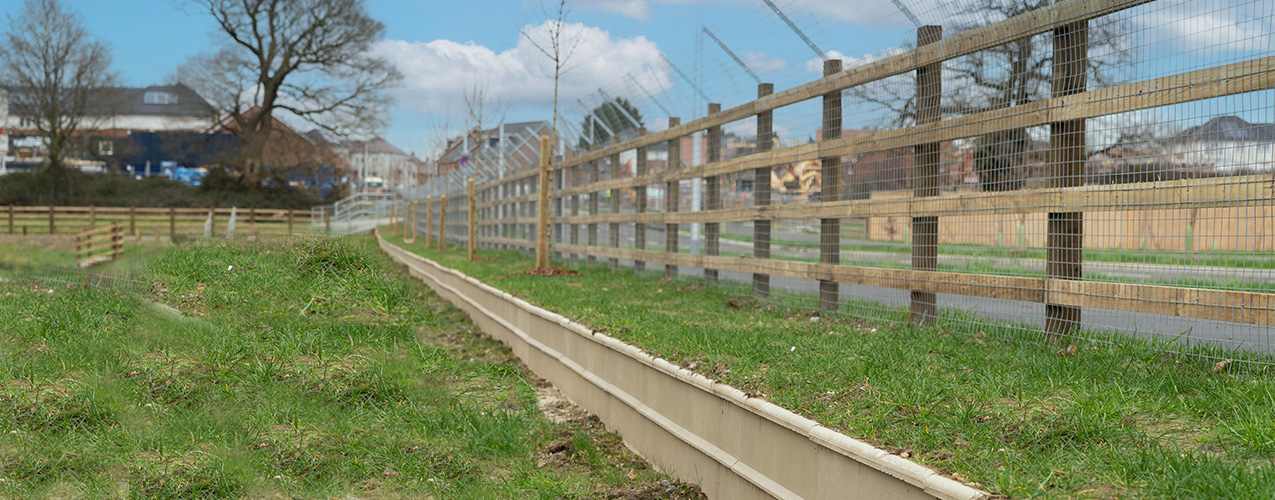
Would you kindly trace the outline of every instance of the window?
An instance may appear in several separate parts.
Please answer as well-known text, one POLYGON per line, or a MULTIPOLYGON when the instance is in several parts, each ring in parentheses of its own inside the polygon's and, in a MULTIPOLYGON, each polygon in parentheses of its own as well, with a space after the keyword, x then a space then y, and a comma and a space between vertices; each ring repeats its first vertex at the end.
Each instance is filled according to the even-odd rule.
POLYGON ((177 104, 178 101, 177 96, 167 92, 155 91, 149 91, 145 93, 144 100, 145 104, 154 105, 162 105, 177 104))
POLYGON ((107 140, 102 140, 97 143, 98 154, 102 156, 113 156, 114 153, 113 148, 113 141, 107 140))

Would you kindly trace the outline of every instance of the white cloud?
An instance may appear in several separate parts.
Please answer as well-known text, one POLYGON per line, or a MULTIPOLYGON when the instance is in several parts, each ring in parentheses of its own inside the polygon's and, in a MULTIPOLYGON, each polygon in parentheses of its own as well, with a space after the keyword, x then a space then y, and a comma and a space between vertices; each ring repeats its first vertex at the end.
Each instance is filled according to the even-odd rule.
POLYGON ((650 4, 648 0, 585 0, 584 6, 617 13, 630 18, 642 21, 646 21, 650 19, 650 4))
POLYGON ((760 74, 768 74, 777 72, 786 69, 789 64, 784 59, 772 57, 764 52, 757 52, 745 51, 741 54, 744 61, 749 68, 760 74))
MULTIPOLYGON (((896 55, 906 52, 905 48, 899 47, 891 47, 875 54, 866 54, 860 57, 848 56, 836 50, 827 50, 826 54, 829 60, 833 60, 838 59, 842 60, 842 69, 847 70, 862 65, 874 62, 896 55)), ((820 59, 810 59, 805 62, 806 70, 822 75, 823 69, 823 61, 820 59)))
POLYGON ((1194 52, 1209 53, 1239 51, 1244 52, 1271 51, 1275 46, 1275 28, 1267 18, 1245 15, 1243 10, 1219 1, 1184 2, 1185 8, 1165 8, 1140 18, 1140 23, 1156 31, 1179 49, 1194 52))
POLYGON ((727 3, 747 3, 739 0, 656 0, 652 2, 652 0, 583 0, 581 3, 583 7, 617 13, 630 18, 641 21, 648 21, 650 17, 650 8, 652 3, 670 4, 727 3))
MULTIPOLYGON (((402 86, 394 92, 399 106, 425 114, 456 112, 463 107, 463 96, 477 84, 485 85, 490 99, 514 107, 521 105, 549 106, 553 99, 553 62, 523 36, 515 46, 499 52, 485 46, 439 39, 431 42, 383 41, 377 47, 377 52, 396 65, 405 77, 402 86)), ((667 67, 660 62, 661 52, 655 43, 641 36, 633 38, 612 38, 609 32, 577 23, 565 25, 566 37, 579 37, 580 42, 567 63, 567 70, 561 78, 559 88, 560 107, 599 89, 622 86, 624 74, 631 73, 652 92, 660 93, 672 86, 667 67)), ((528 26, 523 30, 534 40, 546 40, 551 23, 547 22, 536 26, 528 26)))

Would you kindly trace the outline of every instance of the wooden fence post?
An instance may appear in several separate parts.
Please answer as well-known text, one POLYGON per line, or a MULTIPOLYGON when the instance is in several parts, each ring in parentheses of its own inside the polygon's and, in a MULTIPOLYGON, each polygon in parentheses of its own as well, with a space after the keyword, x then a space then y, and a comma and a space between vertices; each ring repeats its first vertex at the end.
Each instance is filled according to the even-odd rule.
POLYGON ((170 241, 174 240, 176 233, 176 215, 174 207, 170 207, 170 241))
MULTIPOLYGON (((620 244, 620 224, 616 222, 609 223, 609 238, 611 247, 619 249, 620 244)), ((611 156, 610 163, 610 178, 613 180, 619 179, 621 175, 620 154, 617 152, 611 156)), ((609 189, 610 199, 610 213, 617 214, 620 212, 620 202, 619 189, 609 189)), ((614 271, 618 268, 619 262, 618 258, 609 258, 609 268, 614 271)), ((618 136, 611 136, 611 145, 615 145, 620 142, 618 136)))
POLYGON ((432 209, 433 201, 432 196, 426 196, 425 229, 425 239, 424 243, 426 248, 430 248, 432 236, 432 209))
MULTIPOLYGON (((941 95, 942 91, 941 62, 933 62, 916 69, 917 126, 939 121, 941 117, 941 95)), ((912 218, 912 270, 937 271, 938 216, 914 216, 912 218)), ((914 148, 916 160, 912 177, 915 198, 939 196, 940 158, 941 142, 917 144, 914 148)), ((928 324, 934 322, 937 317, 936 293, 912 290, 910 300, 910 321, 915 324, 928 324)), ((917 29, 917 45, 921 46, 938 42, 942 37, 942 27, 928 24, 917 29)))
POLYGON ((294 209, 289 208, 287 212, 287 217, 288 235, 292 235, 293 231, 294 209))
POLYGON ((129 232, 135 237, 139 236, 136 226, 136 207, 130 204, 129 211, 129 232))
POLYGON ((14 234, 14 225, 15 211, 14 207, 11 203, 8 207, 8 234, 14 234))
MULTIPOLYGON (((665 213, 675 213, 679 211, 680 191, 680 181, 672 180, 665 183, 665 213)), ((676 137, 667 141, 667 161, 666 172, 671 172, 680 168, 680 146, 682 137, 676 137)), ((665 252, 672 254, 678 254, 679 230, 679 224, 669 222, 666 226, 666 237, 665 252)), ((671 264, 665 264, 665 276, 669 279, 675 279, 678 274, 678 266, 671 264)), ((670 129, 680 125, 680 119, 676 117, 670 117, 667 124, 670 129)))
POLYGON ((446 232, 447 194, 443 194, 440 199, 440 208, 438 228, 438 249, 440 252, 445 250, 446 232))
MULTIPOLYGON (((574 188, 580 185, 582 168, 581 164, 571 167, 571 173, 570 177, 571 187, 574 188)), ((569 227, 569 241, 572 246, 579 246, 579 234, 580 224, 576 223, 572 223, 569 227)), ((578 216, 580 209, 580 199, 581 195, 578 193, 571 196, 570 213, 572 217, 578 216)), ((571 256, 571 264, 575 266, 580 255, 574 252, 571 256)))
MULTIPOLYGON (((721 175, 714 175, 704 178, 705 183, 703 201, 705 210, 717 210, 722 208, 720 179, 721 175)), ((704 158, 705 163, 712 163, 721 161, 722 130, 721 125, 708 128, 707 133, 707 143, 704 158)), ((717 222, 710 222, 704 224, 704 255, 709 256, 718 256, 720 252, 720 234, 721 224, 717 222)), ((703 272, 705 281, 710 284, 716 283, 719 276, 718 270, 705 268, 703 272)), ((707 115, 711 116, 721 112, 721 103, 709 103, 707 115)))
MULTIPOLYGON (((634 177, 640 177, 646 175, 648 169, 647 146, 637 148, 634 170, 634 177)), ((634 188, 636 211, 639 216, 647 211, 647 186, 643 185, 634 188)), ((646 249, 646 225, 640 222, 634 225, 635 243, 634 248, 640 251, 646 249)), ((645 261, 634 259, 634 269, 636 274, 642 274, 645 270, 645 261)), ((646 135, 646 128, 637 128, 637 138, 646 135)))
POLYGON ((468 197, 467 201, 468 205, 468 256, 470 261, 476 260, 477 238, 477 226, 478 218, 476 208, 476 195, 474 179, 472 177, 468 179, 467 187, 468 197))
MULTIPOLYGON (((1052 70, 1052 97, 1058 97, 1084 92, 1087 87, 1087 67, 1088 21, 1078 21, 1054 29, 1052 70)), ((1047 259, 1046 268, 1047 280, 1082 280, 1083 212, 1050 212, 1047 218, 1047 259)), ((1050 123, 1049 188, 1063 188, 1083 185, 1085 169, 1085 121, 1083 118, 1050 123)), ((1069 334, 1081 319, 1081 308, 1046 303, 1046 331, 1048 338, 1069 334)))
POLYGON ((89 208, 90 222, 89 229, 95 229, 96 225, 96 206, 91 204, 89 208))
POLYGON ((324 209, 323 214, 325 230, 326 234, 331 235, 331 213, 324 209))
MULTIPOLYGON (((507 200, 510 196, 510 183, 502 180, 498 187, 498 191, 497 195, 500 202, 498 206, 497 215, 501 223, 497 225, 497 236, 502 239, 513 239, 513 233, 512 226, 507 222, 512 212, 512 206, 507 200)), ((496 248, 510 250, 510 246, 506 244, 499 244, 496 248)))
POLYGON ((550 268, 549 256, 550 248, 549 207, 551 190, 550 183, 550 176, 553 152, 552 147, 553 138, 546 135, 541 137, 539 178, 537 239, 536 264, 536 269, 546 269, 550 268))
MULTIPOLYGON (((759 219, 754 221, 753 242, 753 257, 760 259, 769 259, 771 255, 772 223, 771 219, 759 219)), ((773 150, 773 111, 767 110, 757 114, 756 123, 757 152, 761 153, 773 150)), ((770 166, 754 168, 754 204, 758 207, 771 205, 770 166)), ((770 291, 770 275, 762 273, 753 273, 753 296, 759 298, 768 298, 770 291)), ((758 99, 773 94, 773 84, 762 83, 758 85, 758 99)))
POLYGON ((216 207, 214 206, 209 209, 209 233, 210 237, 215 237, 216 233, 216 207))
MULTIPOLYGON (((564 205, 564 200, 559 196, 556 193, 563 188, 565 180, 565 170, 561 169, 552 170, 552 189, 550 193, 550 199, 552 199, 552 216, 551 220, 552 242, 560 244, 563 243, 564 233, 562 225, 560 221, 563 215, 564 205)), ((562 258, 561 252, 555 251, 550 254, 561 260, 562 258)))
POLYGON ((414 243, 417 235, 417 225, 419 221, 419 201, 413 201, 409 203, 412 207, 411 212, 411 223, 409 224, 410 232, 410 241, 414 243))
POLYGON ((48 212, 49 226, 49 234, 53 235, 57 234, 57 230, 55 222, 55 207, 51 205, 48 212))
MULTIPOLYGON (((587 173, 590 183, 596 183, 600 181, 600 160, 595 160, 589 163, 587 173)), ((601 191, 589 192, 589 199, 588 212, 591 217, 599 214, 599 199, 601 191)), ((587 229, 587 246, 598 246, 598 224, 595 222, 590 222, 587 229)), ((587 259, 588 264, 596 264, 597 260, 596 256, 590 254, 587 259)))
MULTIPOLYGON (((535 224, 523 224, 523 239, 534 242, 538 236, 537 229, 535 224)), ((523 181, 524 187, 524 192, 531 194, 534 188, 536 193, 539 193, 538 184, 538 179, 527 178, 523 181)), ((533 210, 538 210, 538 202, 529 202, 525 203, 523 208, 524 216, 529 218, 532 214, 533 210)), ((535 256, 534 248, 527 254, 530 256, 535 256)))
MULTIPOLYGON (((822 142, 840 139, 842 127, 841 89, 823 95, 823 107, 822 142)), ((821 218, 820 263, 835 265, 840 263, 840 218, 821 218)), ((821 167, 820 174, 821 187, 820 202, 838 201, 840 189, 840 156, 820 158, 821 167)), ((839 283, 832 280, 820 280, 820 310, 836 310, 839 305, 839 283)), ((832 59, 824 62, 824 78, 842 72, 842 59, 832 59)))

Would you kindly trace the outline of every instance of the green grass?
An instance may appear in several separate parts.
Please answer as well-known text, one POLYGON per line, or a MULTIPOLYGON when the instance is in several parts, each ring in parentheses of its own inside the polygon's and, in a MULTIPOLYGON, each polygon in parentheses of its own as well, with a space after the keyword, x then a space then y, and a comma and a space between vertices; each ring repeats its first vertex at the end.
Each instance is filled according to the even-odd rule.
MULTIPOLYGON (((0 235, 0 275, 7 269, 24 268, 71 268, 76 266, 74 235, 44 235, 20 236, 0 235)), ((109 269, 118 270, 139 270, 151 255, 170 245, 166 242, 126 240, 123 253, 112 263, 95 266, 92 270, 97 271, 109 269)))
MULTIPOLYGON (((1097 262, 1220 267, 1250 269, 1275 269, 1275 253, 1208 250, 1188 252, 1151 250, 1102 249, 1085 249, 1082 254, 1085 262, 1097 262)), ((938 255, 1045 260, 1047 256, 1045 248, 994 247, 975 245, 941 244, 938 249, 938 255)), ((881 242, 877 243, 848 243, 840 245, 842 252, 873 252, 891 255, 911 255, 911 246, 904 242, 881 242)), ((819 241, 810 241, 773 238, 772 249, 788 248, 814 250, 821 248, 819 241)), ((755 240, 752 234, 723 233, 719 236, 724 240, 751 243, 755 240)), ((843 233, 842 238, 853 238, 855 236, 843 233)))
POLYGON ((693 488, 663 480, 595 421, 578 415, 563 425, 548 422, 537 405, 536 378, 523 370, 507 349, 484 336, 459 312, 393 266, 367 238, 312 239, 267 243, 191 243, 151 256, 152 295, 145 299, 112 290, 18 281, 0 285, 0 498, 581 498, 651 494, 663 498, 695 498, 693 488))
POLYGON ((972 322, 969 313, 944 309, 935 327, 915 328, 904 324, 906 310, 876 306, 871 314, 886 320, 876 322, 847 318, 874 305, 846 303, 842 314, 810 322, 813 313, 779 304, 742 300, 726 286, 705 288, 692 280, 668 281, 653 273, 638 277, 628 270, 612 272, 600 266, 579 266, 580 276, 537 277, 520 274, 532 264, 517 252, 482 252, 483 262, 466 262, 462 252, 426 250, 419 242, 407 248, 672 361, 814 419, 830 427, 915 460, 998 495, 1015 498, 1270 498, 1275 495, 1275 391, 1269 366, 1234 363, 1218 366, 1213 358, 1165 354, 1168 346, 1101 332, 1085 332, 1086 339, 1041 345, 1039 330, 1007 323, 972 322), (1077 345, 1074 355, 1066 355, 1068 344, 1077 345))

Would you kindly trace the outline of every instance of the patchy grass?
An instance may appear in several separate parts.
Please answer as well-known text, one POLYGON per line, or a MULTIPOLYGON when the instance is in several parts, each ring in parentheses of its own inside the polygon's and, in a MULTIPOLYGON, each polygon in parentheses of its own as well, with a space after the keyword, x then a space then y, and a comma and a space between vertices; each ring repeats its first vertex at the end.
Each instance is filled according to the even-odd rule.
MULTIPOLYGON (((35 235, 27 236, 0 234, 0 270, 38 267, 43 268, 74 268, 75 264, 75 235, 35 235)), ((167 242, 126 240, 124 252, 115 262, 94 267, 94 269, 139 269, 148 257, 158 251, 169 246, 167 242)))
MULTIPOLYGON (((481 252, 482 262, 468 262, 461 251, 426 250, 419 240, 408 249, 714 379, 719 380, 1000 496, 1016 498, 1270 498, 1275 495, 1275 388, 1270 367, 1166 354, 1166 346, 1101 332, 1086 332, 1089 341, 1072 340, 1049 346, 1036 341, 1041 333, 1016 324, 973 326, 949 310, 935 327, 915 328, 903 323, 907 311, 875 305, 876 314, 895 321, 870 322, 742 298, 727 288, 705 287, 694 280, 667 281, 654 272, 639 277, 628 270, 613 272, 601 266, 579 266, 579 276, 536 277, 523 273, 533 264, 517 252, 481 252)), ((845 316, 866 304, 847 303, 845 316)))
POLYGON ((698 498, 698 490, 656 473, 588 415, 562 408, 540 409, 536 393, 551 390, 520 366, 507 349, 478 332, 462 313, 392 266, 367 238, 248 244, 227 242, 180 246, 152 256, 153 294, 143 299, 116 290, 20 281, 0 284, 0 498, 615 498, 698 498), (541 418, 547 411, 561 418, 559 424, 541 418))

